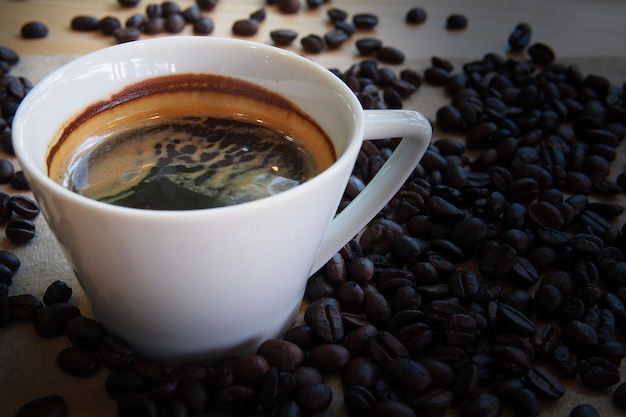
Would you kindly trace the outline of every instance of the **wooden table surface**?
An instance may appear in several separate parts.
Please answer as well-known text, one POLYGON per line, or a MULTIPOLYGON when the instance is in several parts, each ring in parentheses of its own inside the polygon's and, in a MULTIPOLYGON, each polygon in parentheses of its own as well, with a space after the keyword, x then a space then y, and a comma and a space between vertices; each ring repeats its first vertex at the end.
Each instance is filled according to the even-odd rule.
MULTIPOLYGON (((489 52, 507 54, 507 37, 518 22, 528 22, 533 28, 532 41, 548 44, 555 50, 557 58, 580 64, 583 70, 595 71, 622 85, 626 79, 626 0, 530 0, 520 1, 486 0, 461 1, 441 0, 332 0, 316 11, 304 8, 295 15, 280 14, 274 6, 266 6, 263 0, 219 1, 214 11, 204 13, 215 21, 215 30, 211 36, 231 36, 232 23, 265 6, 268 16, 257 35, 248 39, 270 44, 269 32, 274 29, 296 29, 301 36, 312 34, 323 35, 330 27, 326 14, 328 7, 344 8, 350 15, 362 12, 374 12, 381 20, 375 30, 360 32, 338 50, 314 55, 303 53, 298 40, 289 49, 307 55, 324 65, 344 69, 360 59, 354 45, 355 40, 364 37, 375 37, 402 50, 407 56, 406 62, 393 69, 412 68, 422 72, 433 55, 448 58, 458 64, 479 58, 489 52), (462 13, 470 20, 467 29, 459 31, 445 30, 445 19, 452 13, 462 13), (423 7, 428 15, 426 23, 408 26, 404 20, 407 10, 417 6, 423 7)), ((70 21, 76 15, 115 16, 123 22, 130 14, 143 13, 148 2, 144 0, 135 9, 122 9, 115 0, 0 0, 0 45, 14 49, 23 58, 13 72, 36 82, 52 70, 76 56, 115 44, 112 38, 96 33, 81 33, 70 30, 70 21), (41 21, 50 31, 45 39, 26 40, 20 37, 20 26, 29 21, 41 21)), ((64 338, 43 339, 35 335, 30 324, 18 323, 0 329, 0 416, 13 416, 20 405, 33 398, 52 393, 62 394, 70 406, 68 416, 115 416, 115 404, 103 390, 104 371, 91 378, 81 379, 63 374, 55 365, 56 354, 68 344, 64 338)), ((74 278, 44 220, 37 219, 38 237, 32 242, 21 247, 0 236, 0 249, 15 251, 23 262, 10 290, 12 294, 29 292, 41 296, 47 284, 57 279, 67 280, 75 289, 73 299, 85 313, 89 311, 89 304, 74 278)), ((567 396, 555 404, 542 403, 542 415, 567 416, 574 405, 585 402, 595 405, 603 416, 626 414, 610 404, 610 390, 594 393, 575 381, 569 383, 567 396)), ((447 100, 440 90, 424 86, 405 104, 433 118, 435 110, 447 100)), ((331 410, 339 415, 344 413, 338 391, 331 410)), ((182 8, 195 4, 194 0, 177 0, 182 8)), ((626 165, 622 151, 618 169, 626 165)), ((183 34, 192 34, 187 26, 183 34)), ((512 55, 523 60, 524 54, 512 55)), ((457 415, 452 409, 446 416, 457 415)), ((504 415, 514 415, 509 408, 504 415)), ((622 375, 626 378, 626 371, 622 365, 622 375)), ((435 131, 435 139, 443 133, 435 131)))

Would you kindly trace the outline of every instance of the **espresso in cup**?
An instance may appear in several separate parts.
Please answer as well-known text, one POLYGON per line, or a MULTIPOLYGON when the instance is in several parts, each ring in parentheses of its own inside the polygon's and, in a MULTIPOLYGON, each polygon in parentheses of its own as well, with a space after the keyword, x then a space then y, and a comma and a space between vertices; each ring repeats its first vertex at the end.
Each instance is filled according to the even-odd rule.
POLYGON ((72 191, 96 200, 128 207, 159 210, 187 210, 228 206, 264 198, 290 189, 310 179, 331 165, 336 159, 334 148, 326 133, 306 114, 284 97, 248 82, 226 76, 185 74, 164 76, 146 80, 128 87, 108 100, 94 104, 79 115, 66 126, 49 154, 48 163, 50 177, 72 191))

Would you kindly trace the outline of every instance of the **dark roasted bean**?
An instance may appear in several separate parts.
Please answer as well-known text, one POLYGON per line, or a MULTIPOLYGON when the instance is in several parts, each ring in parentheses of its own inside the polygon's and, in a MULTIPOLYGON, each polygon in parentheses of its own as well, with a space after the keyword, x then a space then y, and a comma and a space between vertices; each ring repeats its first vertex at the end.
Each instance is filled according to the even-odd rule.
POLYGON ((548 46, 542 43, 534 43, 528 48, 527 52, 529 56, 532 61, 538 64, 545 65, 549 64, 553 62, 555 58, 555 54, 553 50, 548 46))
POLYGON ((411 9, 407 12, 406 17, 405 19, 407 23, 415 24, 419 24, 425 22, 427 18, 427 14, 425 10, 420 7, 416 7, 411 9))
POLYGON ((247 37, 254 36, 258 32, 259 28, 259 22, 254 19, 241 19, 243 20, 238 20, 233 23, 232 29, 232 33, 238 36, 247 37))
POLYGON ((278 0, 277 5, 279 10, 283 13, 288 14, 292 14, 297 13, 301 6, 301 4, 300 0, 278 0))
POLYGON ((110 36, 114 34, 115 30, 119 29, 123 26, 120 21, 117 17, 107 16, 99 20, 98 27, 102 34, 110 36))
POLYGON ((23 171, 16 171, 14 175, 12 177, 10 183, 12 187, 18 190, 29 190, 30 188, 28 182, 27 182, 23 171))
POLYGON ((210 11, 214 9, 218 2, 218 0, 196 0, 196 3, 201 10, 206 11, 210 11))
POLYGON ((85 377, 93 375, 98 369, 101 364, 95 351, 82 347, 73 346, 65 349, 58 353, 56 361, 59 367, 65 372, 74 376, 85 377))
POLYGON ((324 39, 319 36, 314 34, 311 34, 304 37, 300 40, 302 47, 306 52, 313 53, 320 53, 325 47, 324 39))
POLYGON ((106 332, 103 325, 96 320, 83 316, 78 316, 67 321, 64 331, 69 340, 76 346, 96 347, 106 332))
POLYGON ((68 286, 66 282, 61 280, 57 280, 50 284, 47 288, 43 296, 42 300, 45 305, 49 305, 57 303, 66 303, 70 300, 72 293, 72 288, 68 286))
POLYGON ((301 364, 304 359, 304 353, 300 347, 293 343, 286 340, 276 339, 268 339, 259 346, 257 353, 258 354, 266 358, 271 365, 282 371, 291 372, 301 364))
POLYGON ((99 18, 92 16, 84 16, 83 15, 74 17, 71 21, 71 28, 78 31, 89 32, 98 31, 99 27, 99 18))
POLYGON ((34 22, 29 22, 24 24, 21 28, 21 36, 25 39, 36 39, 45 38, 48 34, 48 29, 45 24, 37 21, 32 21, 34 22))
POLYGON ((99 355, 104 365, 110 369, 116 370, 117 369, 127 369, 132 365, 135 355, 130 345, 123 339, 117 336, 109 334, 106 334, 102 337, 99 351, 99 355))
POLYGON ((43 304, 39 298, 31 294, 22 294, 20 295, 13 295, 8 298, 8 302, 10 317, 21 320, 24 319, 32 319, 37 311, 43 308, 43 304))
POLYGON ((452 14, 447 17, 446 22, 446 28, 452 30, 462 30, 466 28, 468 24, 468 20, 467 17, 461 14, 452 14))
POLYGON ((357 29, 363 30, 367 30, 375 28, 378 24, 379 20, 377 16, 369 13, 360 13, 354 15, 352 20, 354 25, 357 29))
POLYGON ((270 32, 270 36, 273 41, 280 46, 285 46, 289 45, 297 38, 298 34, 296 31, 289 29, 279 29, 270 32))
POLYGON ((524 49, 530 42, 532 31, 531 26, 526 23, 519 23, 512 32, 509 36, 508 41, 509 46, 511 50, 516 51, 524 49))
POLYGON ((113 35, 117 43, 124 43, 134 41, 140 38, 141 32, 139 28, 129 27, 119 28, 114 31, 113 35))
POLYGON ((67 412, 67 405, 65 401, 61 396, 55 395, 50 395, 48 396, 40 397, 30 401, 19 408, 14 417, 64 417, 67 412))
POLYGON ((297 389, 294 399, 304 414, 310 414, 326 410, 330 405, 332 401, 332 391, 325 383, 315 383, 302 386, 297 389))
POLYGON ((381 46, 376 52, 376 58, 381 62, 388 64, 398 65, 403 63, 405 60, 405 54, 397 48, 389 46, 381 46))
POLYGON ((594 389, 605 389, 618 383, 620 379, 620 375, 619 370, 615 364, 606 359, 602 358, 593 357, 585 361, 584 361, 580 368, 580 376, 584 385, 589 388, 594 389))
POLYGON ((600 415, 594 407, 589 404, 581 404, 574 407, 570 412, 569 417, 600 417, 600 415))
POLYGON ((33 319, 33 325, 37 334, 43 337, 55 337, 63 334, 67 322, 72 318, 80 316, 80 311, 76 306, 66 303, 55 303, 45 307, 37 311, 33 319))
POLYGON ((212 33, 214 29, 214 22, 209 16, 203 16, 193 22, 193 33, 199 35, 207 35, 212 33))

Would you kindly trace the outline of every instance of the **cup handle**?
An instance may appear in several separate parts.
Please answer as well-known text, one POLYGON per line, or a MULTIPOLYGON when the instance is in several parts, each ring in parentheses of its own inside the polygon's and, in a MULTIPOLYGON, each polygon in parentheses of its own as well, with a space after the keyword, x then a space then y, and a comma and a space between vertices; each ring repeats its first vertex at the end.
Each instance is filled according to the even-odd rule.
POLYGON ((420 112, 409 110, 364 110, 364 140, 370 140, 399 137, 403 138, 389 158, 374 177, 352 202, 339 213, 332 221, 323 239, 320 250, 311 270, 311 274, 320 268, 351 239, 386 205, 402 186, 414 169, 424 154, 430 142, 432 134, 432 127, 429 121, 420 112))

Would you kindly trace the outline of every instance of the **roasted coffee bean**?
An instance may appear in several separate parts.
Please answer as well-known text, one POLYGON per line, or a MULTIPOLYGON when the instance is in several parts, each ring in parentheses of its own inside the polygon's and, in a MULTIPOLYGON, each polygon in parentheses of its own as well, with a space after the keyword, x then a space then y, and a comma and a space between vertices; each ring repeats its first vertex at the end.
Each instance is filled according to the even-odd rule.
POLYGON ((247 37, 254 36, 258 32, 259 28, 259 22, 254 19, 241 19, 243 20, 238 20, 233 23, 232 29, 232 33, 238 36, 247 37))
POLYGON ((529 47, 527 51, 528 55, 532 61, 536 63, 541 65, 545 65, 549 64, 553 62, 555 58, 555 54, 553 50, 548 46, 542 43, 537 42, 533 44, 529 47))
POLYGON ((367 415, 372 415, 377 402, 375 395, 370 390, 363 386, 355 385, 350 387, 345 391, 343 400, 348 414, 351 417, 367 415))
POLYGON ((207 35, 212 33, 214 29, 214 22, 209 16, 203 16, 193 22, 193 33, 199 35, 207 35))
POLYGON ((118 4, 123 7, 130 8, 137 6, 139 4, 139 0, 118 0, 118 4))
POLYGON ((47 288, 44 294, 42 299, 45 305, 49 305, 57 303, 66 303, 70 300, 72 293, 72 288, 68 286, 66 282, 61 280, 57 280, 50 284, 47 288))
POLYGON ((292 14, 297 13, 301 6, 301 4, 300 0, 278 0, 277 3, 278 9, 283 13, 288 14, 292 14))
POLYGON ((530 25, 526 23, 519 23, 515 28, 511 34, 509 35, 508 42, 509 47, 514 51, 518 51, 524 49, 530 42, 531 37, 532 33, 532 29, 530 25))
POLYGON ((97 17, 84 15, 80 15, 73 18, 70 25, 73 30, 85 32, 91 32, 98 31, 99 27, 99 20, 97 17))
POLYGON ((10 181, 11 186, 17 190, 29 190, 30 188, 28 182, 27 182, 23 171, 16 171, 14 175, 12 177, 10 181))
POLYGON ((13 165, 9 160, 2 158, 0 158, 0 183, 5 184, 5 183, 9 183, 11 179, 15 172, 13 165))
POLYGON ((128 28, 136 28, 142 30, 144 29, 146 19, 144 15, 142 14, 137 13, 137 14, 130 15, 125 22, 125 27, 128 28))
POLYGON ((257 354, 255 355, 247 355, 238 359, 235 364, 233 370, 237 382, 246 386, 253 388, 260 384, 264 377, 271 367, 269 361, 263 356, 257 354))
POLYGON ((375 28, 378 24, 379 20, 377 16, 373 14, 369 13, 358 13, 353 16, 352 21, 354 25, 357 29, 364 30, 369 30, 375 28))
POLYGON ((380 367, 368 358, 362 356, 358 356, 348 360, 342 371, 342 380, 346 387, 358 386, 362 386, 369 389, 374 386, 375 382, 380 378, 380 367))
POLYGON ((206 11, 212 11, 216 6, 218 2, 218 0, 196 0, 195 2, 196 4, 201 10, 206 11))
MULTIPOLYGON (((292 398, 298 384, 295 376, 290 373, 280 371, 277 367, 272 367, 266 372, 261 381, 258 389, 259 397, 259 402, 263 410, 270 412, 279 406, 292 398)), ((294 411, 299 411, 297 406, 290 408, 294 411)))
POLYGON ((19 408, 14 417, 64 417, 67 413, 67 405, 65 401, 61 396, 55 395, 50 395, 48 396, 40 397, 30 401, 19 408))
POLYGON ((397 65, 404 63, 405 59, 405 54, 397 48, 389 46, 381 46, 376 52, 376 57, 380 62, 388 64, 397 65))
POLYGON ((122 24, 118 18, 113 16, 107 16, 100 19, 99 24, 98 22, 98 27, 101 33, 108 36, 112 36, 116 30, 122 28, 122 24))
POLYGON ((324 378, 320 371, 315 368, 308 366, 303 365, 297 367, 293 372, 293 374, 296 386, 300 386, 312 383, 323 383, 324 378))
POLYGON ((539 415, 540 411, 540 404, 537 395, 529 389, 525 388, 522 388, 513 394, 510 399, 510 405, 514 408, 516 416, 521 417, 534 417, 539 415))
POLYGON ((104 326, 97 321, 91 318, 83 316, 78 316, 67 321, 64 331, 69 340, 76 346, 83 346, 92 348, 97 347, 106 332, 104 326))
POLYGON ((274 30, 270 32, 270 36, 276 45, 282 46, 286 46, 291 44, 298 36, 298 32, 290 29, 277 29, 279 30, 274 30))
POLYGON ((112 33, 117 43, 122 43, 131 42, 140 38, 141 32, 139 28, 129 27, 121 28, 117 29, 112 33))
POLYGON ((592 405, 588 404, 581 404, 574 407, 570 412, 569 417, 600 417, 600 415, 596 409, 592 405))
POLYGON ((526 381, 532 391, 541 399, 545 401, 555 401, 562 397, 565 393, 565 389, 559 381, 548 369, 539 366, 532 369, 529 369, 526 374, 526 381))
POLYGON ((506 304, 499 303, 496 313, 496 318, 501 326, 511 332, 513 332, 526 337, 531 337, 535 335, 537 329, 534 323, 522 312, 506 304))
POLYGON ((391 361, 384 366, 384 374, 389 380, 393 384, 404 390, 407 390, 414 394, 423 393, 431 387, 432 383, 432 378, 428 370, 417 361, 407 358, 398 358, 391 361))
POLYGON ((427 14, 425 10, 420 7, 416 7, 411 9, 407 12, 406 17, 405 19, 407 23, 415 24, 419 24, 425 22, 427 18, 427 14))
POLYGON ((570 347, 573 352, 583 357, 591 355, 595 349, 598 343, 598 339, 597 334, 593 327, 587 324, 577 320, 572 320, 565 324, 562 330, 561 335, 562 343, 570 347))
POLYGON ((502 405, 498 397, 490 393, 482 393, 464 403, 460 411, 460 417, 475 417, 479 416, 484 417, 497 417, 501 415, 502 409, 502 405))
POLYGON ((592 357, 582 363, 579 373, 582 381, 585 386, 592 389, 605 389, 618 383, 620 379, 620 372, 616 365, 608 360, 603 358, 592 357))
POLYGON ((306 310, 304 318, 307 323, 312 327, 316 335, 321 340, 328 343, 337 343, 344 339, 344 330, 338 302, 332 298, 323 298, 318 300, 313 301, 306 310))
POLYGON ((329 374, 338 371, 346 365, 350 359, 350 352, 345 347, 335 344, 322 344, 315 347, 308 352, 308 359, 315 367, 323 373, 329 374))
POLYGON ((36 312, 44 306, 41 300, 37 297, 31 294, 23 294, 19 295, 15 295, 8 297, 9 317, 20 320, 28 320, 33 318, 36 312))
POLYGON ((305 358, 304 353, 300 347, 293 343, 286 340, 276 339, 268 339, 260 345, 257 350, 257 354, 263 356, 269 362, 271 366, 276 367, 282 371, 291 372, 299 366, 305 358))
POLYGON ((150 18, 144 23, 143 30, 146 34, 153 35, 161 33, 164 31, 165 20, 159 16, 155 16, 150 18))
POLYGON ((56 303, 54 304, 48 305, 37 311, 33 319, 33 325, 38 335, 42 337, 55 337, 63 334, 67 322, 72 318, 80 316, 80 311, 76 306, 66 303, 56 303))
POLYGON ((468 20, 466 16, 461 14, 452 14, 447 17, 446 22, 446 28, 452 30, 462 30, 466 28, 468 24, 468 20))
POLYGON ((48 34, 48 28, 44 23, 36 21, 32 21, 34 22, 29 22, 24 24, 21 28, 21 36, 25 39, 38 39, 45 38, 48 34))
POLYGON ((294 399, 304 414, 310 414, 324 411, 331 405, 333 395, 332 391, 325 383, 315 383, 302 386, 297 389, 295 394, 294 399))
POLYGON ((14 195, 16 196, 11 196, 9 202, 12 212, 26 219, 33 219, 39 215, 40 211, 39 206, 36 201, 28 197, 19 195, 14 195))
POLYGON ((57 356, 56 360, 59 367, 65 372, 71 375, 81 377, 87 377, 93 375, 98 370, 100 363, 98 356, 94 350, 76 346, 72 346, 61 351, 57 356))
POLYGON ((304 37, 300 40, 302 47, 306 52, 317 54, 323 51, 325 47, 325 43, 323 39, 319 35, 311 34, 304 37))
POLYGON ((365 55, 371 55, 376 53, 382 46, 382 40, 375 38, 362 38, 355 41, 355 45, 360 54, 365 55))
POLYGON ((109 334, 105 334, 101 339, 99 352, 99 356, 103 364, 108 368, 113 370, 126 369, 131 368, 135 355, 133 349, 125 340, 117 336, 109 334))

